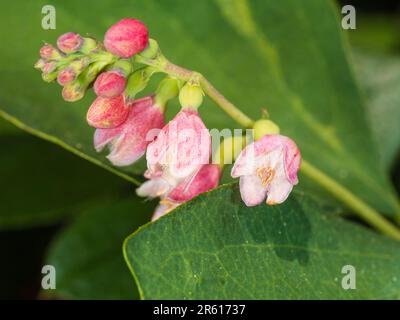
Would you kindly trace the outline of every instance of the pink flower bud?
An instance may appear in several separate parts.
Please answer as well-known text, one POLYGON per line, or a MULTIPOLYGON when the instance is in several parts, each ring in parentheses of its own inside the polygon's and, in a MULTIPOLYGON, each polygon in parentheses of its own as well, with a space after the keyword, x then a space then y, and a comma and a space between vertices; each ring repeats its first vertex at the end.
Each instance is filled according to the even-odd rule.
POLYGON ((242 199, 247 206, 254 206, 259 204, 266 199, 266 203, 270 205, 278 204, 284 202, 290 193, 294 185, 298 183, 297 173, 300 167, 301 161, 301 157, 300 152, 296 145, 290 138, 280 135, 265 135, 260 139, 250 144, 241 151, 231 171, 231 176, 235 178, 240 176, 240 191, 242 199))
POLYGON ((68 53, 73 53, 79 50, 81 47, 83 43, 83 39, 79 34, 71 32, 69 32, 60 36, 57 41, 57 45, 60 50, 65 53, 70 54, 68 53))
POLYGON ((183 181, 192 177, 197 173, 204 164, 208 164, 210 155, 211 141, 210 134, 196 111, 192 111, 183 109, 161 131, 158 135, 156 140, 148 145, 146 156, 148 169, 144 175, 151 180, 144 183, 136 192, 141 196, 155 197, 165 195, 183 181))
POLYGON ((79 100, 83 97, 85 93, 85 89, 82 87, 80 83, 76 81, 72 81, 72 82, 67 83, 64 87, 62 91, 62 96, 65 101, 72 102, 79 100))
POLYGON ((140 21, 135 19, 130 18, 126 18, 121 20, 112 26, 108 29, 105 35, 104 44, 106 49, 113 54, 123 58, 129 58, 138 53, 142 51, 147 47, 148 43, 148 31, 146 26, 140 21))
POLYGON ((52 62, 46 62, 43 66, 42 70, 44 74, 48 74, 52 72, 56 69, 57 65, 56 63, 52 62))
POLYGON ((59 51, 51 45, 50 44, 46 44, 40 48, 40 57, 46 60, 56 59, 60 59, 61 57, 61 55, 59 51))
POLYGON ((122 124, 127 119, 129 112, 129 107, 125 103, 123 95, 119 95, 119 96, 112 98, 97 97, 90 107, 87 113, 87 121, 90 126, 97 128, 114 128, 122 124))
POLYGON ((76 74, 74 70, 71 68, 68 67, 61 71, 60 71, 57 77, 57 81, 61 86, 65 86, 68 82, 69 83, 76 79, 76 74))
POLYGON ((131 104, 128 117, 124 123, 118 127, 110 129, 97 129, 94 138, 94 146, 99 153, 107 144, 111 152, 107 157, 115 166, 126 166, 132 164, 144 155, 147 146, 156 136, 151 134, 152 130, 162 129, 164 122, 164 115, 158 106, 154 105, 154 98, 151 96, 136 100, 131 104))
POLYGON ((108 71, 100 74, 97 78, 94 84, 94 90, 97 96, 106 97, 111 98, 122 94, 124 90, 126 85, 126 81, 125 77, 116 71, 108 71))

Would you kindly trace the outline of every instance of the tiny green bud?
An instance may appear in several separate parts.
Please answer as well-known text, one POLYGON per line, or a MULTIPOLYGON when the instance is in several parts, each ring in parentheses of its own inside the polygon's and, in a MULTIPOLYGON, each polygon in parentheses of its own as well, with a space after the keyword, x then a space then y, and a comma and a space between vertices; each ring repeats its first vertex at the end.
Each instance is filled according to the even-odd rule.
POLYGON ((188 81, 182 88, 180 91, 179 95, 179 99, 180 103, 183 108, 188 108, 197 109, 202 104, 203 100, 204 93, 200 85, 196 82, 188 81))
POLYGON ((160 82, 160 83, 155 93, 155 104, 161 108, 164 109, 169 100, 170 100, 178 96, 179 93, 178 80, 173 78, 167 77, 160 82))
POLYGON ((145 58, 152 59, 156 58, 159 54, 159 46, 156 40, 150 38, 147 46, 139 55, 145 58))
POLYGON ((268 134, 278 134, 280 133, 280 129, 278 125, 273 122, 273 121, 265 119, 261 119, 256 121, 253 127, 254 133, 254 139, 257 140, 268 134))
POLYGON ((92 38, 87 37, 83 37, 83 40, 82 45, 79 50, 81 52, 87 54, 97 49, 99 46, 96 40, 92 38))
POLYGON ((110 67, 110 71, 115 71, 119 72, 122 76, 126 78, 130 74, 131 74, 133 70, 133 66, 131 62, 128 60, 124 60, 122 59, 117 61, 110 67))
POLYGON ((146 88, 151 77, 155 71, 155 69, 151 67, 145 67, 138 69, 132 73, 128 79, 128 80, 125 91, 125 95, 127 99, 134 100, 135 96, 140 92, 146 88))

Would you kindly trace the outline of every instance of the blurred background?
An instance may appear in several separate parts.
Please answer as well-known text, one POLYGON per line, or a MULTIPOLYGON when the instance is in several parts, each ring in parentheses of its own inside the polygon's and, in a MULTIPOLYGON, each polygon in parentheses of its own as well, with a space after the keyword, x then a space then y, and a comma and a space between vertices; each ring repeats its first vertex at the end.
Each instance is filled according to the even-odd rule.
MULTIPOLYGON (((93 231, 104 236, 111 230, 90 230, 90 214, 85 208, 94 203, 107 203, 108 199, 122 198, 133 193, 132 186, 123 180, 53 144, 32 136, 17 128, 0 118, 0 137, 2 149, 0 156, 0 175, 2 182, 0 210, 4 211, 11 210, 22 213, 9 220, 4 220, 0 226, 0 251, 2 256, 0 266, 0 299, 70 298, 66 296, 47 296, 40 292, 41 270, 46 256, 51 250, 50 245, 63 246, 68 250, 74 250, 77 241, 74 228, 67 229, 79 213, 84 212, 84 227, 79 228, 87 228, 86 237, 93 236, 93 231), (23 225, 18 223, 18 219, 24 220, 23 225), (59 240, 60 234, 64 234, 63 240, 59 240), (30 221, 30 216, 37 217, 30 221), (92 185, 97 185, 94 191, 92 185)), ((399 108, 400 99, 394 94, 400 92, 400 1, 358 0, 360 1, 340 1, 340 5, 351 4, 355 6, 357 13, 357 29, 347 31, 352 49, 356 75, 367 100, 371 104, 382 105, 382 100, 389 99, 388 108, 399 108), (375 65, 375 70, 364 67, 375 65), (380 76, 369 77, 372 73, 380 76)), ((119 253, 122 240, 133 230, 131 225, 116 237, 113 243, 107 243, 103 252, 85 252, 94 255, 98 261, 110 261, 107 255, 114 249, 119 253)), ((117 298, 130 296, 129 290, 134 288, 128 269, 124 265, 121 254, 114 270, 124 275, 126 292, 122 292, 117 298)), ((391 165, 391 177, 398 191, 400 191, 400 154, 397 154, 396 159, 391 165)), ((150 215, 138 209, 132 225, 138 226, 146 222, 150 215)), ((75 280, 75 285, 85 298, 85 281, 79 282, 79 274, 70 274, 75 280)), ((379 110, 372 108, 370 112, 376 113, 376 121, 379 121, 379 110)), ((113 298, 102 293, 100 289, 99 297, 113 298)), ((118 211, 114 203, 110 200, 110 207, 118 211)), ((89 265, 87 277, 96 276, 91 273, 89 265)), ((382 130, 385 131, 385 123, 381 123, 382 130)))

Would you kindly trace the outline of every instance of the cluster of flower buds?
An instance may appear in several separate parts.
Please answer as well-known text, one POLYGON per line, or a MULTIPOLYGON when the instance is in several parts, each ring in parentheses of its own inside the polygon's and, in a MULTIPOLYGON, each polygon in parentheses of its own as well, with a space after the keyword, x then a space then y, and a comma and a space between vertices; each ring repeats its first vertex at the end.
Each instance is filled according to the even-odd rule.
MULTIPOLYGON (((202 104, 204 94, 196 73, 188 82, 167 76, 159 84, 155 92, 137 99, 138 94, 146 88, 152 75, 159 70, 151 65, 137 65, 136 56, 148 59, 155 59, 161 55, 156 40, 149 39, 148 30, 143 23, 135 19, 124 19, 109 28, 105 35, 104 45, 91 38, 70 32, 58 37, 56 48, 46 43, 40 50, 40 59, 34 66, 42 71, 43 79, 48 82, 56 80, 63 87, 62 96, 67 101, 77 101, 84 96, 89 87, 93 86, 96 98, 87 111, 87 123, 95 128, 94 147, 99 153, 107 146, 110 152, 107 157, 114 166, 129 166, 146 154, 147 169, 144 175, 148 180, 137 189, 137 195, 152 198, 160 197, 160 202, 153 217, 154 221, 180 204, 216 187, 220 181, 222 166, 210 163, 211 153, 211 137, 197 110, 202 104), (178 96, 181 109, 170 122, 165 123, 164 112, 169 101, 178 96)), ((251 206, 258 204, 267 199, 267 205, 284 202, 296 181, 301 158, 295 143, 287 137, 279 135, 279 128, 269 120, 259 120, 254 125, 256 141, 248 145, 240 152, 231 173, 232 177, 240 177, 240 188, 242 197, 246 205, 251 206)))

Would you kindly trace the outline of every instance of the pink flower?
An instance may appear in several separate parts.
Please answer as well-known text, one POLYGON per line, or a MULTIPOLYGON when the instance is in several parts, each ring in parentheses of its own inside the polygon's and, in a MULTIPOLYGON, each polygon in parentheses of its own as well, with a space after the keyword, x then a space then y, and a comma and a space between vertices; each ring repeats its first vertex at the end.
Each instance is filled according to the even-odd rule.
POLYGON ((213 189, 217 187, 221 176, 221 171, 218 165, 212 164, 207 164, 202 166, 202 167, 195 176, 187 179, 181 183, 175 188, 164 198, 160 200, 160 204, 156 209, 153 215, 152 220, 153 221, 173 210, 175 208, 180 204, 190 200, 200 194, 208 191, 213 189))
POLYGON ((158 135, 156 140, 149 144, 146 155, 148 169, 145 174, 145 177, 151 180, 145 182, 137 191, 139 195, 153 197, 161 196, 166 194, 187 178, 193 177, 201 168, 205 164, 209 161, 211 145, 211 138, 209 133, 203 122, 196 111, 188 109, 182 109, 161 131, 158 135))
POLYGON ((290 193, 294 185, 298 183, 297 173, 300 167, 301 159, 300 152, 296 145, 290 138, 280 135, 265 135, 261 139, 254 142, 247 146, 239 155, 231 171, 231 176, 235 178, 240 176, 240 191, 242 199, 247 206, 254 206, 259 204, 267 198, 266 203, 272 205, 281 203, 285 201, 290 193))
POLYGON ((112 98, 97 97, 90 107, 87 113, 87 121, 89 125, 98 128, 115 128, 124 123, 128 116, 129 112, 129 106, 125 103, 125 99, 123 95, 119 95, 119 96, 112 98))
POLYGON ((108 71, 100 74, 97 78, 94 84, 94 90, 97 96, 106 97, 110 98, 115 97, 123 93, 126 85, 126 80, 124 76, 120 72, 116 71, 108 71))
POLYGON ((161 129, 164 124, 164 115, 158 106, 154 104, 153 96, 149 96, 144 98, 136 100, 131 103, 128 117, 124 123, 116 128, 108 129, 97 129, 94 136, 94 146, 99 153, 107 144, 111 153, 106 157, 116 166, 126 166, 131 164, 138 160, 145 152, 147 145, 152 141, 149 137, 151 129, 161 129))
POLYGON ((81 48, 82 45, 84 40, 83 39, 79 34, 71 32, 69 32, 60 36, 57 40, 57 45, 60 50, 65 53, 70 54, 68 53, 73 53, 77 51, 81 48))
POLYGON ((141 21, 134 19, 130 18, 126 18, 121 20, 109 28, 105 35, 104 44, 107 50, 117 56, 124 58, 129 58, 138 53, 142 51, 147 47, 148 43, 148 32, 147 28, 141 21))

